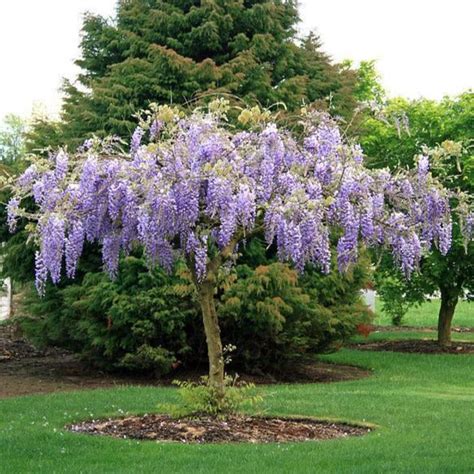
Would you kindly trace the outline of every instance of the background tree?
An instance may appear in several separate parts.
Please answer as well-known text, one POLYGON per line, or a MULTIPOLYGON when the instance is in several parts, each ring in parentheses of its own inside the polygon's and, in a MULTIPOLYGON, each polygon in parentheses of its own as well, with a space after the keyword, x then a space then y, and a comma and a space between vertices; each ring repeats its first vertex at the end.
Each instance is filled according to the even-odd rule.
POLYGON ((47 154, 48 150, 52 150, 54 146, 58 146, 62 141, 63 137, 62 124, 59 120, 43 115, 37 115, 32 117, 31 126, 27 131, 25 135, 25 148, 27 153, 36 154, 47 154))
MULTIPOLYGON (((373 59, 366 61, 361 61, 358 68, 355 70, 356 76, 356 82, 354 88, 354 97, 360 102, 369 102, 373 101, 377 103, 382 103, 386 96, 385 90, 381 84, 381 78, 376 68, 376 63, 373 59)), ((353 69, 353 61, 349 60, 345 60, 342 64, 344 68, 353 69)))
MULTIPOLYGON (((178 253, 187 261, 201 310, 208 351, 210 388, 214 391, 214 401, 219 406, 225 396, 223 349, 215 298, 219 280, 235 257, 237 247, 254 233, 263 230, 268 244, 276 243, 278 259, 292 261, 301 272, 309 262, 328 272, 331 264, 330 231, 338 231, 337 258, 339 270, 346 271, 357 259, 360 239, 367 245, 388 245, 407 277, 413 272, 421 256, 421 234, 427 247, 436 242, 444 255, 450 246, 449 207, 446 195, 429 173, 426 160, 420 160, 417 173, 392 176, 384 170, 371 172, 364 167, 359 147, 344 142, 336 125, 326 116, 310 113, 299 122, 300 132, 292 133, 273 124, 258 123, 253 131, 236 132, 226 125, 227 103, 221 100, 210 104, 207 114, 198 109, 189 118, 167 107, 157 107, 135 131, 131 140, 131 157, 126 156, 110 139, 95 150, 93 141, 77 155, 71 156, 61 150, 51 159, 35 162, 16 182, 16 193, 9 203, 9 224, 13 230, 18 216, 36 217, 20 209, 22 198, 32 192, 39 209, 35 234, 40 245, 36 258, 36 284, 40 293, 44 292, 48 275, 54 283, 59 283, 64 256, 67 276, 74 277, 85 240, 100 242, 105 266, 112 277, 117 276, 120 252, 130 253, 136 244, 142 245, 149 264, 171 269, 178 253), (410 200, 405 199, 408 184, 411 190, 410 200), (150 143, 142 144, 146 133, 150 143)), ((279 305, 278 296, 273 296, 274 305, 279 305)))
POLYGON ((2 124, 0 124, 0 159, 2 164, 14 168, 15 166, 24 155, 26 150, 25 147, 25 134, 27 130, 27 122, 20 117, 9 113, 4 119, 2 124))
MULTIPOLYGON (((323 108, 330 105, 335 114, 349 116, 355 104, 353 90, 357 74, 349 68, 334 64, 322 50, 318 38, 312 34, 301 41, 297 39, 296 30, 299 21, 296 1, 270 0, 247 1, 237 0, 188 1, 166 0, 129 0, 118 2, 115 18, 111 20, 95 15, 86 15, 83 23, 81 47, 82 55, 76 62, 82 70, 76 82, 65 82, 61 134, 49 141, 49 145, 78 145, 93 133, 103 136, 111 134, 128 137, 135 127, 134 113, 148 107, 150 102, 163 103, 186 104, 200 96, 212 93, 236 95, 247 104, 268 107, 282 101, 290 111, 319 100, 323 108)), ((34 139, 31 146, 38 148, 34 139)))
MULTIPOLYGON (((446 188, 457 189, 472 197, 474 189, 474 159, 473 155, 474 123, 474 93, 466 92, 458 97, 446 98, 439 102, 427 100, 409 101, 402 99, 395 99, 389 102, 383 114, 384 119, 372 118, 367 121, 361 139, 362 146, 368 157, 368 166, 396 168, 411 166, 420 152, 426 153, 431 157, 432 171, 446 188)), ((441 297, 438 325, 438 343, 449 344, 451 323, 459 298, 474 292, 474 249, 472 241, 466 247, 459 221, 453 215, 453 245, 446 257, 441 257, 436 250, 422 259, 419 275, 407 282, 387 260, 381 267, 381 284, 387 287, 381 293, 387 297, 387 306, 400 307, 402 312, 408 308, 407 304, 414 304, 422 301, 427 297, 438 291, 441 297)))
MULTIPOLYGON (((8 114, 0 125, 0 179, 6 179, 25 168, 25 164, 24 160, 26 151, 26 134, 28 129, 26 121, 20 117, 12 114, 8 114)), ((21 239, 17 236, 12 236, 8 231, 6 205, 10 197, 10 191, 3 186, 0 190, 0 201, 3 205, 0 206, 0 242, 5 242, 13 238, 17 242, 21 239)), ((28 271, 31 272, 31 265, 28 271)), ((32 261, 30 254, 30 264, 32 261)))

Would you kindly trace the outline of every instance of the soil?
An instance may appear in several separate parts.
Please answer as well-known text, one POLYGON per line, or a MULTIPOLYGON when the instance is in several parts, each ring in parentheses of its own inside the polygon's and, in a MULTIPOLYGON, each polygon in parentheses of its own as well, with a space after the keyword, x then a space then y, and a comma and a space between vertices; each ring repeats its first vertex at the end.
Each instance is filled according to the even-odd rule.
MULTIPOLYGON (((11 325, 0 325, 0 398, 82 389, 105 388, 123 385, 150 385, 155 386, 170 385, 173 380, 198 380, 206 372, 205 368, 190 370, 177 369, 165 377, 141 376, 126 374, 106 373, 88 366, 79 360, 77 356, 67 351, 60 349, 39 350, 31 344, 11 325)), ((324 383, 358 379, 369 376, 372 372, 350 365, 340 365, 315 361, 310 361, 295 366, 291 372, 275 375, 256 375, 240 374, 240 380, 259 384, 288 383, 324 383)))
MULTIPOLYGON (((424 332, 430 333, 434 331, 438 331, 436 327, 410 326, 406 325, 396 326, 392 326, 386 325, 382 326, 378 325, 373 325, 371 332, 399 332, 403 331, 424 332)), ((467 333, 474 332, 474 327, 465 327, 460 326, 456 327, 452 327, 450 331, 457 333, 467 333)))
POLYGON ((50 348, 43 350, 37 349, 19 334, 13 325, 0 325, 0 399, 8 397, 34 394, 38 394, 86 388, 102 388, 130 383, 130 379, 122 376, 112 376, 89 368, 78 360, 76 356, 70 352, 55 348, 50 348))
POLYGON ((440 346, 435 340, 395 340, 391 341, 371 342, 354 344, 350 347, 357 349, 377 351, 386 351, 410 353, 437 354, 474 354, 474 343, 453 341, 451 346, 440 346))
POLYGON ((355 426, 339 423, 333 423, 304 418, 279 418, 236 416, 229 417, 223 420, 209 417, 175 419, 165 415, 153 415, 148 415, 106 420, 89 421, 67 427, 74 432, 96 435, 105 435, 125 439, 131 439, 161 441, 174 441, 184 443, 234 443, 238 442, 253 443, 289 442, 332 439, 341 437, 360 436, 371 432, 369 428, 355 426))
MULTIPOLYGON (((315 360, 310 360, 292 365, 291 370, 275 374, 258 374, 238 373, 238 380, 257 385, 285 384, 292 383, 306 384, 307 383, 327 383, 354 380, 367 377, 373 373, 369 370, 365 369, 356 366, 323 362, 315 360)), ((177 380, 199 381, 202 376, 206 374, 206 368, 199 370, 178 370, 161 378, 160 383, 166 385, 171 385, 173 380, 177 380)), ((231 370, 229 375, 235 375, 231 370)))

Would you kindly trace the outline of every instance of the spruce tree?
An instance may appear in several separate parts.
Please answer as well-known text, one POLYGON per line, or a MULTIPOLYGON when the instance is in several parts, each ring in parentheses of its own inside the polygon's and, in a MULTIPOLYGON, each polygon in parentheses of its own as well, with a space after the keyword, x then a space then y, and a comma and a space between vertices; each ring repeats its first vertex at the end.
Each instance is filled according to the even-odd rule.
POLYGON ((331 102, 334 112, 341 115, 349 114, 353 106, 354 72, 331 62, 328 56, 323 53, 318 39, 314 34, 298 41, 296 29, 299 19, 295 0, 120 0, 117 5, 116 15, 113 20, 90 14, 85 16, 82 32, 81 57, 75 62, 83 70, 75 83, 69 82, 64 83, 65 99, 62 114, 63 123, 61 141, 76 145, 91 134, 128 136, 137 123, 133 116, 139 109, 148 107, 150 102, 185 104, 212 93, 230 94, 250 104, 257 103, 266 108, 281 101, 291 111, 305 104, 321 101, 331 102))

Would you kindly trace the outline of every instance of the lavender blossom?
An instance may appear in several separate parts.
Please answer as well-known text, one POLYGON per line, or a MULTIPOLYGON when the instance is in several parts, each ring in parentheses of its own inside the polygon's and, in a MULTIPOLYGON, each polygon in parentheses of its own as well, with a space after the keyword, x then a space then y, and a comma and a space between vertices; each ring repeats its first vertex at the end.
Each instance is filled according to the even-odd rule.
MULTIPOLYGON (((13 229, 22 197, 32 194, 39 209, 38 241, 41 247, 36 259, 37 287, 42 292, 48 275, 55 283, 59 280, 64 256, 68 276, 74 276, 85 239, 101 242, 104 264, 111 277, 117 275, 121 253, 128 253, 135 244, 143 245, 148 263, 171 269, 176 258, 181 255, 193 262, 195 274, 200 283, 205 279, 211 261, 221 254, 223 266, 232 260, 238 242, 262 230, 268 244, 276 243, 279 259, 291 261, 301 272, 307 263, 314 263, 327 273, 330 269, 331 257, 330 236, 332 232, 338 233, 337 256, 339 269, 344 272, 357 259, 359 244, 388 246, 407 277, 416 270, 423 253, 436 245, 444 255, 451 245, 451 225, 449 197, 430 174, 428 157, 420 157, 417 170, 392 174, 386 170, 370 170, 364 167, 361 148, 344 140, 335 122, 323 115, 305 117, 303 137, 270 123, 262 131, 236 132, 217 116, 197 110, 189 117, 177 119, 165 133, 160 133, 165 125, 156 121, 151 124, 148 139, 154 142, 152 147, 146 147, 144 130, 138 126, 131 139, 131 157, 124 159, 111 144, 104 158, 89 149, 70 157, 61 151, 40 171, 30 167, 19 179, 16 193, 9 205, 9 223, 13 229)), ((466 219, 466 233, 472 232, 474 217, 466 219)))
POLYGON ((159 120, 155 120, 151 123, 149 134, 150 132, 150 140, 153 141, 157 139, 161 130, 162 130, 163 126, 163 122, 159 120))
POLYGON ((139 149, 145 132, 144 131, 141 127, 137 127, 134 132, 132 136, 131 141, 130 150, 132 155, 136 154, 138 150, 139 149))
POLYGON ((19 210, 19 206, 21 201, 20 197, 15 196, 9 200, 7 207, 7 222, 10 232, 15 232, 17 225, 17 221, 19 210))
POLYGON ((429 171, 430 165, 428 156, 424 155, 421 155, 418 160, 418 173, 419 179, 420 181, 424 181, 429 171))

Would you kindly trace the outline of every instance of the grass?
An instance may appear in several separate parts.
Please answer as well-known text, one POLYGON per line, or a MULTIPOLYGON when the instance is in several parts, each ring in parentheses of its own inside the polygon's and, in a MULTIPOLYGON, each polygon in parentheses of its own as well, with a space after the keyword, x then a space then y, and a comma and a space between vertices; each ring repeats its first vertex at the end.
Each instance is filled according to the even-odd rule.
MULTIPOLYGON (((428 327, 436 327, 437 325, 440 300, 434 300, 423 303, 419 306, 411 308, 407 313, 403 319, 402 324, 407 326, 428 327)), ((468 327, 474 327, 474 302, 470 302, 462 300, 457 305, 453 322, 453 326, 468 327)), ((382 302, 378 297, 376 300, 376 309, 377 315, 375 323, 379 325, 392 325, 391 318, 382 311, 382 302)))
MULTIPOLYGON (((286 473, 301 472, 370 473, 377 472, 474 473, 472 450, 474 443, 474 355, 423 355, 343 350, 323 358, 329 361, 359 365, 373 369, 373 377, 356 381, 326 384, 266 386, 264 408, 265 414, 288 415, 303 415, 357 422, 369 422, 379 427, 365 437, 319 442, 259 445, 222 445, 190 446, 173 443, 140 442, 74 434, 64 431, 65 424, 86 419, 156 411, 156 405, 176 402, 176 390, 171 388, 126 387, 0 400, 0 473, 83 473, 95 472, 106 473, 191 472, 195 473, 232 472, 252 473, 281 472, 286 473)), ((436 327, 438 302, 434 301, 411 310, 403 323, 415 327, 436 327)), ((370 334, 368 341, 394 339, 436 339, 436 332, 411 329, 397 332, 380 331, 370 334)), ((474 303, 460 302, 453 325, 474 327, 474 303)), ((474 333, 454 333, 453 340, 474 342, 474 333)), ((379 312, 376 323, 382 325, 390 324, 389 318, 379 312)))
POLYGON ((94 417, 119 416, 125 412, 140 413, 155 411, 157 403, 175 402, 176 392, 171 388, 127 387, 0 400, 0 473, 121 473, 184 472, 203 473, 224 472, 261 473, 280 472, 284 473, 307 472, 367 473, 382 472, 464 473, 473 472, 474 462, 472 451, 474 444, 474 390, 473 355, 419 355, 343 350, 324 359, 336 362, 356 364, 373 369, 373 376, 357 381, 323 384, 269 386, 265 388, 266 396, 263 409, 269 414, 288 415, 308 415, 374 423, 380 427, 365 437, 318 442, 258 445, 182 445, 175 443, 136 442, 68 433, 64 429, 65 424, 94 417))

